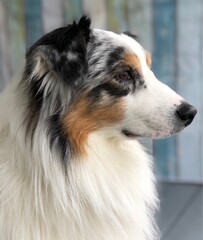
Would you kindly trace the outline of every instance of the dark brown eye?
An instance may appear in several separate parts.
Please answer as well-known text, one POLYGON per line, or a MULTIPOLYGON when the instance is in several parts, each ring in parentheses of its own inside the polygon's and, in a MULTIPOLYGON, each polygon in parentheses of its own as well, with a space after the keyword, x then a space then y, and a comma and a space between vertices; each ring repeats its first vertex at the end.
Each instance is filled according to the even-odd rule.
POLYGON ((132 79, 132 77, 130 73, 131 72, 125 71, 123 71, 118 74, 118 78, 121 80, 128 80, 132 79))

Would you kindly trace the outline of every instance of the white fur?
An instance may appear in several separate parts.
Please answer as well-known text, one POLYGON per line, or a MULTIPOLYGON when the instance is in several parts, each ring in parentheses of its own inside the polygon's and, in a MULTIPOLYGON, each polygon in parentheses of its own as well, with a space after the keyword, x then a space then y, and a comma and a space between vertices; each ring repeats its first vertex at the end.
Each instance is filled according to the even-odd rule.
POLYGON ((135 94, 127 96, 127 109, 125 118, 122 124, 122 128, 127 129, 139 136, 151 138, 153 139, 167 137, 177 133, 185 127, 182 124, 178 122, 178 118, 175 114, 176 109, 184 99, 174 92, 174 91, 164 84, 157 80, 152 71, 148 68, 144 76, 146 88, 139 90, 135 94))
POLYGON ((88 156, 83 159, 72 159, 68 168, 67 178, 55 154, 50 151, 47 138, 40 125, 37 130, 32 152, 23 141, 24 133, 20 127, 20 121, 25 103, 20 106, 16 104, 17 100, 15 94, 16 82, 1 96, 0 119, 0 187, 0 240, 87 240, 92 239, 113 240, 136 239, 141 240, 156 239, 152 218, 153 212, 157 205, 156 192, 154 186, 154 179, 151 167, 151 160, 137 141, 119 140, 108 135, 112 130, 108 129, 92 134, 88 142, 88 156))

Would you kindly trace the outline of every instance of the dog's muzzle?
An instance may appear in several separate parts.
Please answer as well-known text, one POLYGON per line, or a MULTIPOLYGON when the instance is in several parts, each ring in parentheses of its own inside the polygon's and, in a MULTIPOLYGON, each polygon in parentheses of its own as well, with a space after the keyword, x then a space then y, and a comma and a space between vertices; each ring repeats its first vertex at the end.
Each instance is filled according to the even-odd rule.
POLYGON ((185 102, 183 102, 178 108, 176 111, 176 112, 178 116, 184 123, 185 127, 189 125, 193 120, 197 112, 196 108, 189 104, 185 102))

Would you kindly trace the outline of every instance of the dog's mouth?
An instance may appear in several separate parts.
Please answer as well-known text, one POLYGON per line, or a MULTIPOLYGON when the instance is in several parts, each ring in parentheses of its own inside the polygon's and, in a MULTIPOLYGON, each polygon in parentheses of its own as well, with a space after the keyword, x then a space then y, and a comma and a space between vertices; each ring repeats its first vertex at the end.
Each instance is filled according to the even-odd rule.
POLYGON ((131 138, 136 138, 141 136, 139 135, 134 133, 128 130, 124 129, 123 131, 122 129, 122 132, 126 137, 131 138))

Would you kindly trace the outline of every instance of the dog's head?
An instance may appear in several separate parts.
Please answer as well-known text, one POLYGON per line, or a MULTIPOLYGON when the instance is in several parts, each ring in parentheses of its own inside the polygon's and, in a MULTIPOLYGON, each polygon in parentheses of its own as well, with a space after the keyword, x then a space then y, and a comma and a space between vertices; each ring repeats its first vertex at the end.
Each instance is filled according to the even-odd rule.
POLYGON ((90 29, 90 20, 82 16, 78 24, 74 23, 66 27, 58 29, 44 36, 31 47, 27 54, 27 61, 22 82, 25 85, 29 100, 28 128, 33 134, 38 122, 44 120, 52 143, 57 141, 64 150, 68 140, 77 152, 81 153, 90 133, 102 130, 109 137, 117 137, 121 138, 134 137, 163 138, 177 133, 191 123, 196 113, 196 109, 190 105, 181 97, 168 87, 156 79, 151 69, 151 56, 136 40, 135 36, 127 33, 117 34, 109 31, 90 29))

